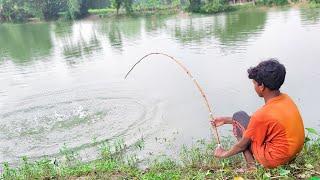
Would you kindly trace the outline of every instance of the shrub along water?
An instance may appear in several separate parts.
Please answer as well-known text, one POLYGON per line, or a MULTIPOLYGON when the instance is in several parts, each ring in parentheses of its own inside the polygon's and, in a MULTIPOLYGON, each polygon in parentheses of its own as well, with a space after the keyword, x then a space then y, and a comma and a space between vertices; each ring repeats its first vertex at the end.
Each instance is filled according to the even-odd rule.
MULTIPOLYGON (((72 19, 82 18, 89 14, 89 8, 92 14, 104 15, 115 12, 118 14, 122 8, 128 15, 139 14, 145 11, 153 13, 157 13, 160 10, 170 10, 179 11, 185 10, 190 12, 203 13, 215 13, 228 11, 236 9, 238 8, 232 4, 231 5, 229 0, 49 0, 0 0, 0 21, 19 22, 24 22, 31 18, 37 18, 45 20, 55 20, 59 18, 72 19)), ((288 4, 288 0, 252 0, 256 5, 269 6, 279 6, 288 4)), ((309 7, 319 7, 320 0, 306 0, 312 5, 309 7)), ((292 0, 289 2, 300 2, 297 0, 292 0)))
POLYGON ((62 16, 63 17, 71 19, 78 18, 87 15, 90 4, 90 0, 52 0, 48 1, 40 0, 2 0, 0 3, 0 21, 6 21, 21 22, 25 21, 29 18, 38 18, 46 20, 53 20, 58 18, 62 16))
POLYGON ((229 1, 223 0, 210 0, 210 1, 201 7, 200 10, 201 13, 215 13, 229 11, 234 10, 235 8, 234 6, 230 6, 228 2, 229 1))
MULTIPOLYGON (((77 154, 67 147, 63 147, 61 151, 64 161, 44 159, 34 162, 30 162, 26 157, 22 158, 22 164, 17 168, 11 168, 6 162, 3 166, 3 171, 0 178, 5 180, 14 179, 67 179, 79 177, 93 179, 229 179, 233 178, 264 179, 275 179, 284 178, 305 179, 309 178, 315 180, 320 179, 320 134, 311 128, 307 128, 308 134, 306 138, 304 148, 298 157, 292 163, 273 169, 265 169, 259 166, 257 171, 248 173, 238 174, 234 171, 237 168, 244 166, 243 161, 240 155, 227 159, 221 160, 214 158, 212 154, 215 147, 215 143, 210 143, 203 140, 198 141, 193 147, 183 147, 178 161, 165 156, 160 156, 151 161, 147 169, 143 170, 138 168, 138 159, 136 155, 127 155, 128 148, 121 139, 114 142, 104 143, 100 146, 101 158, 95 161, 85 163, 80 161, 77 154)), ((137 144, 133 146, 138 152, 143 147, 144 139, 140 139, 137 144)), ((223 142, 224 146, 230 146, 231 142, 223 142)))
POLYGON ((271 6, 275 5, 276 6, 281 6, 286 5, 288 4, 288 0, 260 0, 256 1, 257 6, 258 5, 271 6))

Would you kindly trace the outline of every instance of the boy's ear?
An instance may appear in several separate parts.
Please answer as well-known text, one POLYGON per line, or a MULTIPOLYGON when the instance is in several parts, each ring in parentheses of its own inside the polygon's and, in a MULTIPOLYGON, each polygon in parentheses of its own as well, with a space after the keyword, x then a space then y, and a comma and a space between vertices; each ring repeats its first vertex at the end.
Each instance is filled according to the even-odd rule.
POLYGON ((265 90, 265 87, 263 83, 262 82, 259 86, 258 84, 259 89, 261 92, 265 90))

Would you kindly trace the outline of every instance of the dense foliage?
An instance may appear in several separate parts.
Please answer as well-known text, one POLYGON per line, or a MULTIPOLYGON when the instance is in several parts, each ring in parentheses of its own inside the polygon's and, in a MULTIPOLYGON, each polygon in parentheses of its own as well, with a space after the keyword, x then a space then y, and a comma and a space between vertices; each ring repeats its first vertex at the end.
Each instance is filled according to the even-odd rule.
MULTIPOLYGON (((163 10, 167 11, 171 9, 175 11, 184 9, 191 12, 202 13, 215 13, 229 11, 237 8, 232 4, 240 1, 234 0, 160 0, 0 0, 0 21, 21 22, 36 18, 46 20, 54 20, 59 18, 72 19, 82 18, 90 13, 102 15, 116 12, 116 14, 124 12, 128 14, 138 14, 143 11, 152 12, 152 13, 159 10, 163 10)), ((289 0, 253 0, 256 5, 271 6, 279 6, 288 4, 289 0)), ((310 4, 314 4, 316 5, 320 4, 320 0, 309 0, 310 4)), ((289 2, 300 2, 297 0, 292 0, 289 2)))
POLYGON ((229 5, 227 0, 209 0, 208 3, 207 3, 200 8, 202 9, 200 9, 202 13, 215 13, 227 11, 233 10, 234 7, 233 7, 229 5))
POLYGON ((310 0, 310 2, 320 4, 320 0, 310 0))
POLYGON ((89 13, 89 9, 115 9, 118 15, 120 9, 123 8, 128 14, 132 14, 134 10, 156 9, 162 6, 166 6, 165 8, 171 7, 175 7, 179 6, 181 2, 184 2, 184 0, 142 0, 138 1, 130 0, 0 0, 0 21, 21 22, 25 21, 31 18, 37 18, 47 20, 54 20, 60 18, 73 19, 80 18, 85 16, 89 13))
POLYGON ((24 21, 30 18, 38 18, 48 20, 53 20, 58 18, 62 16, 66 18, 72 19, 87 15, 88 14, 88 10, 90 6, 90 0, 0 0, 0 20, 5 21, 24 21))
POLYGON ((259 5, 263 5, 270 6, 275 5, 280 6, 285 5, 289 3, 288 0, 258 0, 257 3, 259 5))

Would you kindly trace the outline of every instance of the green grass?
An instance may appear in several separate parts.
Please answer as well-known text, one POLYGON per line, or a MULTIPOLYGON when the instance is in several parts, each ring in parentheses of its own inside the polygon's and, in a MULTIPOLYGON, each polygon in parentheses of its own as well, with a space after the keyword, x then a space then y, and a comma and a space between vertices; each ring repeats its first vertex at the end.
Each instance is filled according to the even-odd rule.
MULTIPOLYGON (((119 12, 118 16, 129 15, 129 16, 148 15, 165 15, 174 14, 181 10, 178 8, 180 7, 175 7, 162 5, 154 8, 150 8, 138 6, 133 6, 133 11, 130 15, 126 13, 123 9, 120 9, 119 12)), ((116 14, 116 9, 112 8, 107 8, 105 9, 89 9, 89 14, 94 15, 98 15, 96 16, 102 17, 115 16, 116 14)))
POLYGON ((116 9, 112 8, 107 8, 103 9, 90 9, 88 10, 89 14, 94 15, 103 15, 114 14, 116 13, 116 9))
MULTIPOLYGON (((62 147, 61 154, 64 158, 63 162, 54 163, 50 160, 45 158, 35 162, 30 162, 26 157, 22 158, 21 164, 16 168, 11 168, 7 163, 3 164, 3 171, 0 178, 5 180, 28 179, 70 179, 79 177, 91 179, 186 179, 231 179, 235 177, 241 177, 245 179, 277 179, 281 178, 288 179, 320 179, 320 134, 313 129, 307 128, 308 135, 306 138, 305 145, 299 156, 292 163, 273 169, 266 169, 259 166, 257 171, 252 173, 237 174, 234 170, 244 166, 244 162, 241 155, 222 160, 214 158, 212 154, 215 147, 215 143, 200 140, 191 147, 183 147, 179 158, 174 160, 166 156, 159 156, 149 163, 147 168, 143 170, 137 167, 139 160, 135 155, 127 155, 127 147, 122 140, 117 140, 113 142, 106 142, 100 146, 100 150, 101 154, 100 159, 90 162, 85 163, 77 159, 77 154, 73 152, 66 147, 62 147)), ((133 146, 138 150, 143 149, 143 139, 133 146)), ((224 142, 224 147, 230 147, 232 142, 224 142)))

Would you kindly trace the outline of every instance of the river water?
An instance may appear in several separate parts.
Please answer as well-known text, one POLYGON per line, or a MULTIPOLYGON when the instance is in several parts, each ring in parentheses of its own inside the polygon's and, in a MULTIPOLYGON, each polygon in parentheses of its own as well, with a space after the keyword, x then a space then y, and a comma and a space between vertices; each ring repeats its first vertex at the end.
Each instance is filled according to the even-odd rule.
MULTIPOLYGON (((163 52, 175 57, 188 67, 205 91, 215 115, 230 115, 237 110, 244 110, 251 113, 264 103, 255 93, 251 82, 247 77, 246 70, 260 61, 269 58, 278 58, 287 68, 287 78, 282 90, 290 95, 300 108, 306 127, 320 128, 320 121, 317 104, 320 99, 320 70, 320 9, 291 9, 279 9, 240 11, 215 15, 192 15, 180 14, 172 16, 156 16, 132 18, 115 18, 82 20, 71 23, 59 22, 32 24, 0 24, 0 162, 9 162, 15 164, 23 155, 35 159, 45 156, 54 157, 59 156, 59 150, 64 146, 77 151, 83 159, 90 160, 98 156, 98 146, 103 142, 120 138, 130 146, 143 137, 145 147, 142 154, 177 154, 182 144, 192 144, 196 139, 212 139, 208 119, 208 113, 201 96, 191 81, 180 68, 163 56, 151 56, 138 66, 125 81, 124 77, 126 73, 135 62, 145 55, 152 52, 163 52)), ((219 128, 221 136, 229 136, 231 127, 219 128)))

